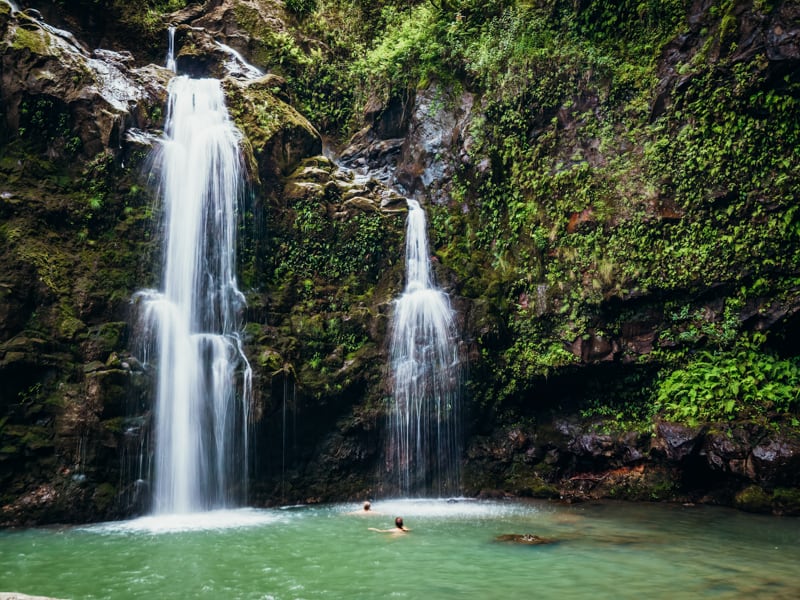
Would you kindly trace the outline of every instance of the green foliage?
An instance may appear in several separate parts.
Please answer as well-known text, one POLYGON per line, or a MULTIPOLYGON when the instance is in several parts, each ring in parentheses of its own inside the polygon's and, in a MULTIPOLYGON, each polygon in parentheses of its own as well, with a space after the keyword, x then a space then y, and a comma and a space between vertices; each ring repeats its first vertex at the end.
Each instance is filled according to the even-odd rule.
POLYGON ((35 96, 22 101, 20 105, 20 125, 17 133, 22 139, 51 156, 60 156, 67 159, 75 156, 82 149, 82 141, 72 127, 72 120, 67 107, 60 100, 47 96, 35 96))
POLYGON ((307 16, 315 10, 317 6, 317 0, 286 0, 285 3, 286 9, 301 18, 307 16))
POLYGON ((757 333, 749 337, 743 337, 733 349, 728 351, 700 351, 685 367, 672 371, 660 381, 656 396, 656 408, 666 419, 688 423, 709 422, 758 417, 773 414, 784 414, 797 408, 800 397, 800 365, 797 360, 781 359, 765 351, 762 346, 766 339, 764 334, 757 333))
POLYGON ((659 50, 659 42, 674 32, 685 20, 687 5, 686 0, 592 0, 594 1, 577 3, 562 1, 557 3, 560 12, 565 21, 571 23, 574 30, 591 39, 596 43, 604 44, 623 49, 628 48, 636 52, 651 53, 659 50))
POLYGON ((589 379, 583 397, 583 407, 580 411, 581 417, 592 421, 596 429, 603 432, 624 431, 638 431, 645 432, 651 429, 655 408, 652 401, 655 371, 651 366, 644 367, 638 366, 618 372, 609 368, 609 374, 603 379, 589 379))
MULTIPOLYGON (((498 359, 500 368, 495 375, 497 381, 495 385, 499 391, 495 400, 503 401, 528 391, 536 379, 543 379, 558 370, 578 362, 578 358, 566 348, 561 335, 554 330, 555 324, 545 319, 533 319, 528 311, 520 310, 511 319, 510 326, 513 342, 498 359)), ((484 351, 484 358, 491 357, 484 351)))
POLYGON ((349 69, 349 59, 324 55, 321 50, 312 50, 303 69, 292 78, 292 85, 297 97, 298 108, 322 133, 346 132, 352 120, 355 100, 354 81, 349 69))
POLYGON ((388 98, 407 89, 415 89, 421 81, 425 80, 436 64, 440 54, 440 47, 435 30, 437 23, 435 16, 430 6, 422 4, 407 12, 401 12, 390 6, 385 8, 382 17, 389 28, 387 32, 355 67, 357 73, 363 80, 368 82, 363 94, 368 96, 374 93, 383 91, 384 97, 388 98))
POLYGON ((345 220, 331 221, 328 217, 325 205, 315 198, 297 200, 292 207, 294 217, 287 233, 279 233, 277 239, 273 240, 277 247, 274 255, 275 265, 274 277, 277 282, 292 277, 315 279, 319 273, 331 278, 342 278, 357 274, 359 285, 368 286, 377 280, 379 267, 396 250, 395 243, 383 215, 378 212, 360 212, 345 220))

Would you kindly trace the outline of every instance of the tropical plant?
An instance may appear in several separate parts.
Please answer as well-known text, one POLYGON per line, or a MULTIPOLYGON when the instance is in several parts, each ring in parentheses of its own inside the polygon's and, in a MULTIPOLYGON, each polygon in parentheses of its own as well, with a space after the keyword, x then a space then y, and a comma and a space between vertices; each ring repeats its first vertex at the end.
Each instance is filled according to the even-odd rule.
POLYGON ((666 419, 690 424, 747 418, 755 418, 772 414, 784 414, 797 409, 800 398, 800 365, 796 359, 782 359, 762 348, 767 336, 762 332, 743 337, 731 351, 701 351, 684 367, 673 371, 660 381, 656 394, 656 408, 666 419))

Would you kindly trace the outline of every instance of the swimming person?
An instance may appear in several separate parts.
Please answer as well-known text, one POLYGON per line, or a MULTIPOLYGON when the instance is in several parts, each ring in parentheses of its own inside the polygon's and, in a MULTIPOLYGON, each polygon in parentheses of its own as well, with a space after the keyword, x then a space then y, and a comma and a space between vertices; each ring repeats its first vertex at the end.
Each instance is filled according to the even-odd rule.
POLYGON ((379 515, 383 513, 372 510, 370 501, 365 501, 361 510, 355 510, 347 514, 352 514, 365 515, 369 516, 370 515, 379 515))
POLYGON ((404 526, 402 517, 397 516, 395 520, 395 528, 390 529, 386 529, 368 528, 368 530, 384 533, 398 534, 410 532, 410 529, 404 526))

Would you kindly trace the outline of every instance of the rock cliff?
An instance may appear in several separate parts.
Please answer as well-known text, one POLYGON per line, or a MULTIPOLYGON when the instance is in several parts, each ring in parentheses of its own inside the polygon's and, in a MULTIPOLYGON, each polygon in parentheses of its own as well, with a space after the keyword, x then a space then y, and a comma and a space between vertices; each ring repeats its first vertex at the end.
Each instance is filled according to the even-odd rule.
MULTIPOLYGON (((403 28, 389 29, 373 43, 375 65, 401 72, 368 80, 357 92, 335 84, 341 50, 316 19, 292 13, 281 1, 211 0, 203 4, 150 3, 145 11, 109 0, 101 16, 87 3, 32 2, 33 11, 0 6, 0 524, 116 519, 147 510, 153 369, 137 348, 129 312, 135 290, 153 284, 161 234, 152 227, 157 198, 149 171, 149 154, 159 143, 170 72, 162 66, 169 24, 175 26, 178 72, 222 78, 248 167, 249 191, 242 203, 238 268, 247 299, 245 349, 254 368, 252 499, 255 504, 352 499, 392 492, 381 476, 389 391, 386 345, 393 298, 403 289, 404 194, 419 199, 428 211, 436 276, 455 306, 470 368, 465 393, 464 491, 469 495, 530 495, 574 500, 597 497, 720 503, 760 511, 799 513, 797 402, 711 417, 678 419, 681 401, 666 383, 673 372, 691 377, 704 351, 723 357, 740 350, 753 333, 767 333, 767 342, 741 359, 750 371, 797 362, 796 337, 800 328, 800 238, 797 167, 800 162, 800 10, 794 2, 620 3, 582 2, 412 4, 412 20, 440 44, 431 70, 419 73, 420 52, 383 63, 378 50, 403 28), (361 100, 346 131, 341 102, 361 100), (515 56, 511 35, 531 46, 515 56), (633 62, 631 48, 651 53, 633 62)), ((768 379, 792 382, 774 369, 768 379)))

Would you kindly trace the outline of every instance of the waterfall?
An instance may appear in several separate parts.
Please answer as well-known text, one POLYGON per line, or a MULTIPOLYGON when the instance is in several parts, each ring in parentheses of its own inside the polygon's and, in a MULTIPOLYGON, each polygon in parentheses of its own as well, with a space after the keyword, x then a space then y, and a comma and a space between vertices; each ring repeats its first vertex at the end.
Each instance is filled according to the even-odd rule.
POLYGON ((177 69, 174 50, 176 26, 168 26, 168 51, 166 59, 166 68, 174 72, 177 72, 177 69))
POLYGON ((257 79, 265 75, 261 70, 248 63, 241 54, 232 48, 220 42, 215 43, 228 57, 225 63, 225 72, 229 75, 246 79, 257 79))
POLYGON ((391 335, 391 365, 394 383, 393 402, 390 412, 389 470, 393 472, 401 495, 434 493, 443 496, 458 493, 460 483, 460 366, 454 317, 447 295, 435 287, 430 266, 425 214, 417 201, 409 199, 406 235, 406 286, 402 295, 396 300, 391 335))
POLYGON ((248 431, 252 372, 242 349, 238 318, 246 303, 237 286, 235 273, 237 209, 243 177, 238 132, 228 115, 220 82, 213 79, 194 79, 178 76, 170 81, 165 133, 155 163, 160 174, 160 196, 162 200, 163 267, 162 290, 145 290, 138 293, 147 345, 154 348, 159 360, 155 412, 155 513, 188 513, 241 503, 246 498, 248 431))

